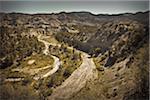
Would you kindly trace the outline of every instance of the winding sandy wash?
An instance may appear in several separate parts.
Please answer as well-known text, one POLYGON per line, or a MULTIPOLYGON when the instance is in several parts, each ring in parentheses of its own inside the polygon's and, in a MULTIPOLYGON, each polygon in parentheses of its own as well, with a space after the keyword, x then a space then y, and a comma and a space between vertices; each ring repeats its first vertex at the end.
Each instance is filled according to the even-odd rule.
POLYGON ((34 77, 35 80, 41 79, 49 76, 53 74, 58 70, 60 65, 61 65, 59 58, 58 58, 54 56, 52 56, 54 60, 53 69, 46 73, 46 74, 39 76, 34 77))
MULTIPOLYGON (((52 56, 54 60, 53 69, 43 75, 38 75, 33 77, 33 79, 38 80, 49 76, 53 74, 58 70, 60 65, 61 65, 61 63, 58 57, 50 55, 52 56)), ((46 69, 51 68, 51 65, 47 65, 47 66, 41 68, 35 69, 33 69, 30 71, 30 69, 28 68, 19 69, 21 68, 13 69, 12 70, 12 71, 25 72, 29 72, 29 70, 31 75, 32 74, 33 74, 37 73, 42 70, 46 69)), ((49 47, 50 43, 41 39, 41 36, 38 36, 38 39, 39 41, 44 43, 45 47, 45 49, 43 51, 44 54, 47 55, 49 54, 49 47)), ((16 81, 20 81, 23 79, 19 78, 8 78, 10 79, 6 79, 6 81, 10 81, 11 82, 16 81)))
MULTIPOLYGON (((46 74, 34 77, 35 80, 41 79, 49 76, 53 74, 58 70, 60 65, 61 65, 61 63, 58 57, 50 55, 52 56, 54 60, 53 69, 46 73, 46 74)), ((50 54, 49 53, 49 47, 50 43, 41 39, 41 36, 38 36, 38 39, 39 41, 44 43, 45 47, 44 51, 42 52, 46 55, 50 54)), ((49 65, 50 67, 52 66, 50 65, 49 65)))
POLYGON ((63 82, 62 85, 59 86, 55 89, 54 90, 51 96, 48 97, 48 100, 59 100, 59 99, 63 100, 67 99, 71 97, 76 93, 82 89, 86 84, 87 81, 91 81, 97 78, 98 77, 98 73, 96 69, 96 67, 94 63, 92 58, 89 58, 89 55, 85 53, 82 52, 82 57, 83 61, 80 67, 72 73, 70 77, 63 82))
MULTIPOLYGON (((98 77, 98 73, 96 69, 95 62, 94 64, 92 57, 91 59, 89 54, 88 56, 88 54, 81 51, 75 49, 77 51, 75 52, 80 52, 82 57, 83 62, 82 63, 79 68, 72 73, 70 77, 65 80, 62 84, 62 85, 59 86, 55 89, 54 90, 51 96, 48 97, 49 100, 66 99, 70 98, 71 97, 76 93, 82 89, 86 84, 87 81, 91 81, 97 78, 98 77)), ((58 44, 50 43, 45 41, 41 39, 41 36, 39 36, 39 41, 43 42, 44 43, 46 48, 43 52, 43 53, 47 55, 49 51, 48 50, 49 45, 51 45, 56 46, 56 45, 60 47, 62 45, 58 44)), ((59 69, 56 68, 60 68, 55 66, 59 65, 58 60, 58 59, 54 58, 56 62, 54 62, 55 68, 54 66, 54 71, 53 68, 51 71, 53 71, 53 72, 49 72, 42 77, 45 77, 51 75, 51 73, 53 73, 59 69)), ((66 47, 69 49, 73 49, 72 47, 66 47)))

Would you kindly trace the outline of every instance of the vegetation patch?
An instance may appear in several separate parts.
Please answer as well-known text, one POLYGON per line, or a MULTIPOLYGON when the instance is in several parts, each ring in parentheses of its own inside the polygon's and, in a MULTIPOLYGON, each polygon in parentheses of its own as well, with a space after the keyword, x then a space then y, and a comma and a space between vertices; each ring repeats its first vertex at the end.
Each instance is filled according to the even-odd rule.
POLYGON ((24 68, 28 67, 32 69, 45 67, 49 65, 53 65, 54 60, 53 59, 51 56, 42 54, 36 54, 34 55, 30 55, 32 56, 28 57, 22 61, 20 65, 17 67, 21 68, 20 67, 24 68), (32 60, 34 60, 34 63, 30 64, 28 62, 32 60))
POLYGON ((72 73, 74 71, 80 66, 82 62, 81 58, 81 54, 76 52, 74 49, 68 49, 66 45, 64 44, 62 44, 61 47, 55 46, 51 46, 49 47, 50 53, 51 54, 59 57, 61 62, 62 62, 61 66, 60 67, 57 71, 57 72, 48 77, 47 77, 43 79, 38 80, 36 83, 34 83, 33 87, 38 90, 42 93, 44 97, 46 97, 50 95, 51 95, 53 88, 54 88, 62 84, 62 82, 64 82, 72 73), (42 92, 43 91, 45 92, 42 92))
POLYGON ((41 100, 41 98, 39 94, 35 91, 28 85, 26 86, 20 85, 20 83, 13 83, 15 84, 11 83, 8 83, 4 84, 0 86, 0 90, 2 90, 0 93, 1 100, 41 100))
POLYGON ((0 29, 2 33, 0 35, 0 45, 1 43, 0 50, 0 68, 4 69, 5 68, 9 67, 13 64, 19 65, 19 62, 26 57, 30 56, 31 54, 37 52, 35 53, 39 53, 41 52, 44 45, 38 41, 38 39, 34 36, 23 36, 21 33, 24 31, 19 28, 13 28, 1 26, 0 29))

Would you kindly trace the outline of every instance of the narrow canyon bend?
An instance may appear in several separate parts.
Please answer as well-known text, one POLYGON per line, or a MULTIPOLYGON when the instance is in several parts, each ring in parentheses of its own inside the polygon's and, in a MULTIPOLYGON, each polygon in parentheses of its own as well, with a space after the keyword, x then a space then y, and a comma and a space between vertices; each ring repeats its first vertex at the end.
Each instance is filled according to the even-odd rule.
POLYGON ((79 68, 74 71, 69 78, 68 78, 62 83, 63 84, 59 86, 55 89, 54 90, 54 91, 50 97, 47 98, 50 100, 65 99, 69 99, 67 98, 71 97, 81 90, 86 84, 87 81, 92 81, 97 78, 98 73, 97 72, 96 67, 92 59, 93 58, 89 58, 88 59, 89 55, 85 53, 82 53, 82 59, 83 61, 79 68))
MULTIPOLYGON (((82 60, 83 61, 79 68, 74 71, 69 78, 66 79, 62 84, 63 85, 58 86, 54 91, 50 97, 48 97, 49 99, 50 100, 63 99, 67 99, 72 96, 76 93, 80 91, 86 84, 87 81, 91 81, 97 78, 98 76, 98 74, 96 69, 95 62, 94 64, 92 57, 91 59, 89 54, 88 56, 88 54, 81 51, 77 50, 77 52, 81 52, 82 60)), ((49 72, 42 76, 41 78, 46 77, 54 73, 58 70, 60 63, 58 58, 54 58, 55 56, 52 57, 55 59, 54 65, 55 65, 53 69, 49 72)), ((49 45, 54 45, 54 46, 58 45, 60 48, 60 45, 59 44, 49 43, 39 38, 42 36, 38 36, 39 41, 43 42, 45 45, 45 50, 42 52, 47 55, 48 55, 49 49, 48 51, 49 45)), ((67 47, 68 49, 72 49, 71 47, 67 47)))

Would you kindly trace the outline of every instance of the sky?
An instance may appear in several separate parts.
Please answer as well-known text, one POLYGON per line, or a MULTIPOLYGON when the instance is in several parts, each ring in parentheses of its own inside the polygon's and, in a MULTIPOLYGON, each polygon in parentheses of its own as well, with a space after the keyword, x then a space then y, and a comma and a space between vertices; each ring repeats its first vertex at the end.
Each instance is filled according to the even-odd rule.
POLYGON ((34 0, 30 1, 0 1, 0 12, 9 12, 7 13, 13 12, 28 13, 32 14, 39 13, 58 13, 63 11, 68 12, 72 12, 85 11, 90 12, 94 14, 111 14, 128 13, 133 13, 141 11, 148 11, 149 9, 149 2, 147 1, 107 1, 109 0, 103 1, 67 1, 61 1, 63 0, 57 1, 37 1, 34 0))

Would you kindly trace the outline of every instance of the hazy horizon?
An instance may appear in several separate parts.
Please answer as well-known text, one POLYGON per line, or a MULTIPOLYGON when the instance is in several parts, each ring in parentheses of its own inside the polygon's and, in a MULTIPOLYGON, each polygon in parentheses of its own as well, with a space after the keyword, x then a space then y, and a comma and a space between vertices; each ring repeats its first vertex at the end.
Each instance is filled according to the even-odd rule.
POLYGON ((1 9, 0 7, 0 12, 10 13, 14 12, 19 13, 33 14, 42 13, 52 13, 69 12, 79 12, 83 11, 86 12, 90 12, 94 14, 116 14, 127 13, 131 13, 142 12, 149 11, 149 2, 147 1, 85 1, 87 2, 83 1, 47 1, 0 1, 1 9))

